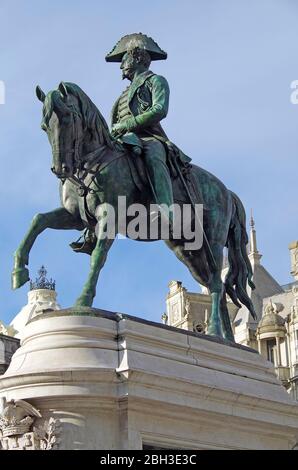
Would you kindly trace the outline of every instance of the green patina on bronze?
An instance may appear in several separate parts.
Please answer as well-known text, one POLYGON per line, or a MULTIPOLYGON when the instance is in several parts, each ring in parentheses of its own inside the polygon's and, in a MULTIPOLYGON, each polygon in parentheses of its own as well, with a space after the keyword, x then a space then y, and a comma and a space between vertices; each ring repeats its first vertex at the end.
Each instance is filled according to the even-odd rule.
MULTIPOLYGON (((234 341, 226 300, 226 293, 238 307, 244 304, 255 318, 255 312, 246 290, 247 281, 253 289, 251 265, 246 252, 247 237, 245 211, 239 198, 225 187, 215 176, 191 163, 189 158, 169 140, 159 122, 167 116, 169 101, 169 87, 165 78, 155 74, 149 70, 151 60, 165 59, 166 55, 152 39, 140 33, 123 37, 105 59, 111 62, 121 62, 122 76, 132 82, 116 102, 112 112, 112 129, 111 134, 102 115, 87 95, 75 84, 61 82, 57 90, 50 91, 46 96, 38 86, 36 95, 43 104, 43 117, 41 126, 47 133, 52 147, 53 159, 52 170, 60 180, 61 207, 49 212, 35 216, 27 234, 15 253, 15 263, 12 275, 13 288, 18 288, 29 280, 28 264, 30 251, 38 235, 48 228, 85 230, 84 241, 70 244, 75 251, 91 254, 91 268, 82 292, 76 302, 77 307, 91 307, 95 295, 98 278, 114 239, 99 236, 105 232, 105 225, 98 209, 104 210, 107 205, 113 205, 118 221, 118 196, 126 196, 127 206, 138 203, 148 207, 153 203, 171 205, 173 201, 180 203, 204 204, 204 239, 202 248, 190 251, 183 248, 187 240, 170 237, 165 243, 188 268, 195 280, 209 289, 212 299, 212 309, 207 333, 234 341), (224 246, 228 247, 229 269, 224 284, 221 279, 224 246)), ((168 216, 170 225, 173 221, 171 212, 168 216)))

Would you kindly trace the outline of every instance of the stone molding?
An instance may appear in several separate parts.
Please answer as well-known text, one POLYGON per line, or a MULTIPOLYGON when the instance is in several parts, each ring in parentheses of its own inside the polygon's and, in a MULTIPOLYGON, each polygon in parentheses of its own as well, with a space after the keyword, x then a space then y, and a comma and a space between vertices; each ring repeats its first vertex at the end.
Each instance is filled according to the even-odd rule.
POLYGON ((48 419, 52 416, 60 420, 65 430, 61 436, 60 449, 99 449, 140 449, 144 443, 174 448, 181 441, 179 448, 271 449, 291 449, 298 440, 298 406, 288 395, 277 378, 272 365, 254 351, 246 347, 233 347, 228 343, 211 340, 206 336, 185 331, 119 314, 101 314, 99 310, 89 309, 89 315, 62 311, 34 320, 26 326, 22 347, 15 353, 8 371, 0 379, 0 393, 8 400, 29 400, 48 419))

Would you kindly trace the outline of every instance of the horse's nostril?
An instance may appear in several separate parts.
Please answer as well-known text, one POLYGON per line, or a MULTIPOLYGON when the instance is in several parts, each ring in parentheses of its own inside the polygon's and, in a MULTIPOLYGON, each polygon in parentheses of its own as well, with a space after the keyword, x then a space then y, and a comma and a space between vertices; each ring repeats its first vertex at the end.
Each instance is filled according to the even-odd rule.
POLYGON ((55 172, 55 167, 51 167, 51 170, 54 174, 55 172))

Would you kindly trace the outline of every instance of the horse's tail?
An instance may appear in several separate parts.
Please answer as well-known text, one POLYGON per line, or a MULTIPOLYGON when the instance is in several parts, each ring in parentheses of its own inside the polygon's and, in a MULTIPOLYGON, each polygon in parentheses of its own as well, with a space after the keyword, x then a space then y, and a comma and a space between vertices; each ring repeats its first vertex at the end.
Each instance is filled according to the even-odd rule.
MULTIPOLYGON (((229 269, 224 282, 225 290, 235 305, 240 308, 241 306, 240 302, 247 307, 253 318, 256 319, 257 317, 254 307, 251 300, 248 295, 246 288, 248 283, 253 290, 255 286, 252 280, 253 273, 251 264, 247 252, 246 248, 248 241, 248 236, 246 230, 246 219, 245 210, 241 201, 237 195, 232 192, 231 193, 234 205, 234 210, 230 225, 227 242, 228 252, 229 269)), ((225 294, 223 301, 223 305, 225 302, 225 294)))

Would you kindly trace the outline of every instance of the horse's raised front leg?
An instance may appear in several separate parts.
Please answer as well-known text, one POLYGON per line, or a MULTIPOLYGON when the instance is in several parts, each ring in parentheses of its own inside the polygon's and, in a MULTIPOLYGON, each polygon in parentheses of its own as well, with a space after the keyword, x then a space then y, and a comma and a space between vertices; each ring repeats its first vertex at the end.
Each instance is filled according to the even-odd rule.
POLYGON ((90 271, 82 292, 80 296, 76 301, 75 306, 86 306, 91 307, 96 293, 96 287, 99 275, 101 270, 105 263, 109 249, 111 248, 114 239, 108 237, 104 234, 105 228, 104 223, 102 226, 99 222, 98 226, 97 237, 97 242, 95 247, 91 255, 90 266, 90 271))
POLYGON ((12 274, 12 285, 13 289, 19 288, 29 280, 29 272, 26 267, 29 261, 29 253, 38 235, 48 228, 57 229, 75 229, 82 230, 83 226, 81 222, 68 212, 65 208, 61 207, 47 213, 35 215, 31 223, 29 230, 16 251, 14 257, 14 268, 12 274))

